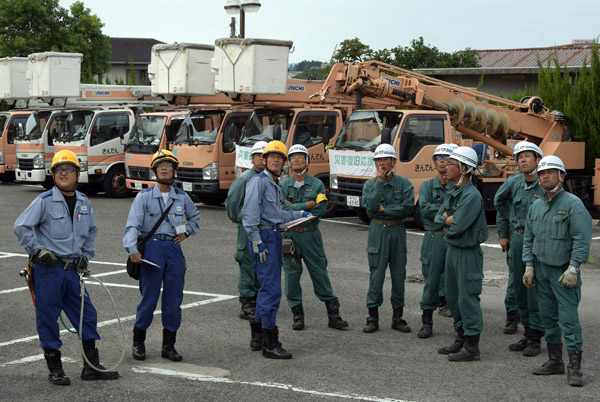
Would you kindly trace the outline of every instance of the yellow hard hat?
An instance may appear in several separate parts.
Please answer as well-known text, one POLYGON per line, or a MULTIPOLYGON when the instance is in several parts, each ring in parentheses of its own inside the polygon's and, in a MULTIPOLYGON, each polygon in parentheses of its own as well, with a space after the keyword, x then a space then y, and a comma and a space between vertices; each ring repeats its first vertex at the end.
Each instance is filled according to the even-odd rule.
POLYGON ((168 150, 164 149, 161 149, 155 153, 153 157, 151 165, 151 169, 154 170, 157 164, 163 161, 168 161, 172 163, 174 167, 174 169, 177 169, 179 164, 178 160, 175 156, 174 153, 168 150))
POLYGON ((263 153, 263 157, 267 157, 269 153, 277 153, 283 156, 284 160, 288 159, 287 158, 287 148, 283 142, 277 140, 273 140, 266 145, 264 150, 263 153))
POLYGON ((71 164, 77 168, 78 172, 81 168, 79 161, 75 153, 69 150, 60 150, 54 155, 51 166, 51 170, 54 172, 55 167, 61 164, 71 164))

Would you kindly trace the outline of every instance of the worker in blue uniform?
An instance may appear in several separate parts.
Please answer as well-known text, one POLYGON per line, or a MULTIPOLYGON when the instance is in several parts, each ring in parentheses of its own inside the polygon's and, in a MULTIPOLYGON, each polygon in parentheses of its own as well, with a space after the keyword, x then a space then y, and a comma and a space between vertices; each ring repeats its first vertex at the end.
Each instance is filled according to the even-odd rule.
POLYGON ((151 167, 157 178, 157 184, 138 193, 132 204, 128 217, 123 237, 123 244, 132 261, 141 264, 139 287, 142 298, 137 307, 136 319, 133 330, 133 340, 132 355, 137 361, 146 359, 145 341, 147 328, 151 325, 154 313, 162 288, 163 292, 161 305, 163 330, 162 356, 172 361, 182 361, 182 356, 175 350, 176 334, 181 324, 181 308, 186 268, 186 263, 181 244, 185 239, 198 232, 200 213, 190 198, 185 192, 175 189, 172 185, 178 165, 178 160, 171 151, 161 149, 153 155, 151 167), (164 212, 170 206, 169 212, 145 247, 143 257, 137 248, 138 236, 147 236, 164 212))
POLYGON ((565 191, 563 187, 566 171, 564 164, 560 158, 550 155, 541 159, 538 166, 538 176, 545 195, 533 202, 528 211, 523 242, 523 260, 526 266, 522 281, 526 287, 537 287, 538 304, 544 327, 549 359, 540 367, 533 370, 534 375, 564 374, 564 364, 562 358, 562 337, 564 336, 569 359, 567 381, 570 386, 582 387, 584 383, 581 365, 583 342, 578 312, 578 308, 581 298, 581 284, 580 269, 581 265, 588 262, 592 236, 592 218, 581 200, 576 196, 565 191))
POLYGON ((70 380, 63 370, 60 349, 62 345, 59 334, 58 317, 63 310, 76 330, 80 333, 85 356, 94 367, 105 371, 97 371, 84 360, 84 366, 80 378, 85 381, 99 379, 103 380, 116 379, 120 375, 115 371, 108 371, 100 364, 98 350, 95 345, 95 341, 100 338, 97 328, 97 312, 86 290, 83 305, 83 327, 79 329, 81 302, 80 276, 89 273, 87 264, 95 255, 94 243, 97 231, 96 223, 90 202, 85 195, 75 190, 81 170, 78 158, 71 150, 61 150, 54 155, 51 166, 52 175, 55 185, 52 189, 39 195, 18 218, 14 225, 14 231, 19 240, 19 244, 34 258, 33 276, 35 285, 34 293, 36 302, 36 325, 40 342, 49 371, 49 381, 57 385, 70 385, 70 380))
POLYGON ((275 140, 268 143, 264 150, 263 155, 266 161, 266 170, 251 178, 246 187, 246 194, 242 214, 242 220, 249 237, 249 246, 252 251, 253 261, 260 285, 257 297, 256 312, 256 323, 261 325, 251 326, 252 338, 257 336, 256 332, 261 330, 263 335, 262 355, 267 358, 282 359, 289 359, 293 357, 291 353, 283 349, 278 337, 279 332, 276 323, 276 315, 280 305, 281 296, 282 240, 278 225, 285 222, 311 215, 304 211, 285 211, 281 209, 279 178, 287 157, 287 148, 282 142, 275 140))

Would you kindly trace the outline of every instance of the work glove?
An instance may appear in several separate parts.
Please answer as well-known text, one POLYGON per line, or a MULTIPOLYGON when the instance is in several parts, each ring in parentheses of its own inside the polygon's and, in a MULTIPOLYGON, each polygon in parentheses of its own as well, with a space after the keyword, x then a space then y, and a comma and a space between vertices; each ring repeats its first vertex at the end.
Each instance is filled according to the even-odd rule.
POLYGON ((313 215, 310 212, 306 211, 302 211, 301 216, 303 218, 311 217, 313 215))
POLYGON ((572 288, 576 285, 579 271, 576 267, 569 265, 569 266, 559 278, 558 281, 563 287, 572 288))
POLYGON ((75 269, 78 274, 82 274, 86 276, 90 274, 90 270, 88 268, 88 261, 87 257, 83 256, 81 256, 76 260, 75 265, 75 269))
POLYGON ((524 275, 523 276, 522 281, 525 287, 530 288, 537 286, 534 282, 534 267, 532 266, 526 266, 524 275))
POLYGON ((262 241, 252 241, 253 249, 253 254, 258 255, 260 263, 263 263, 267 261, 267 257, 268 251, 265 245, 262 241))
POLYGON ((36 254, 37 260, 43 265, 47 266, 51 266, 58 261, 58 259, 55 254, 51 251, 46 249, 39 249, 36 254))

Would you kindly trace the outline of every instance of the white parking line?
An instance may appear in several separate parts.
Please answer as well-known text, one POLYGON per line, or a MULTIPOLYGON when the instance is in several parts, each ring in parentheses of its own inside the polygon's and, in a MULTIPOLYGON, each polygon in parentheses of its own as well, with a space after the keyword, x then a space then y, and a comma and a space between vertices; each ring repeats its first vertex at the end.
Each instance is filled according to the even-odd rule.
POLYGON ((258 387, 279 389, 299 393, 312 395, 320 397, 333 397, 343 399, 377 402, 408 402, 403 400, 352 394, 343 394, 335 392, 326 392, 306 389, 289 384, 240 381, 222 377, 213 377, 201 374, 182 372, 158 368, 146 367, 133 367, 132 371, 139 373, 146 373, 177 377, 196 381, 218 383, 248 385, 258 387))

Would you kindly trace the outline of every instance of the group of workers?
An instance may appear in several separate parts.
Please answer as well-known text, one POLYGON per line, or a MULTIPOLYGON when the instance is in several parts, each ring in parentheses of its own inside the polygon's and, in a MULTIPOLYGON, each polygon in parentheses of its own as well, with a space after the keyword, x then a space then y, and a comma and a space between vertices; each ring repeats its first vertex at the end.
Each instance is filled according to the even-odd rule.
MULTIPOLYGON (((303 330, 305 326, 301 282, 304 261, 317 297, 325 303, 329 327, 342 330, 349 325, 340 315, 340 303, 332 288, 319 223, 327 208, 324 184, 307 173, 311 158, 306 148, 298 143, 288 150, 282 142, 276 141, 256 143, 252 150, 252 167, 233 181, 226 203, 227 215, 238 227, 235 259, 239 264, 240 318, 250 321, 250 348, 268 358, 290 359, 293 355, 282 347, 276 319, 282 295, 281 271, 283 266, 285 295, 292 312, 292 329, 303 330), (278 180, 288 160, 289 178, 278 180)), ((510 279, 506 300, 513 299, 525 331, 522 339, 508 347, 527 356, 539 355, 542 337, 546 338, 549 360, 532 372, 537 375, 563 374, 562 340, 564 336, 569 358, 567 384, 582 387, 581 354, 583 343, 577 309, 581 295, 580 265, 589 261, 592 220, 580 199, 562 189, 567 170, 557 156, 544 156, 538 146, 523 140, 514 147, 514 156, 520 171, 501 186, 495 198, 500 246, 507 252, 510 279)), ((483 278, 483 253, 479 245, 487 240, 488 231, 482 197, 471 179, 479 161, 473 148, 442 143, 432 155, 436 176, 424 182, 419 189, 419 200, 425 232, 421 252, 422 271, 425 281, 421 302, 422 326, 416 336, 429 339, 433 332, 433 312, 444 300, 454 319, 455 342, 437 350, 451 361, 480 360, 479 341, 483 326, 480 298, 483 278)), ((55 187, 37 197, 13 224, 20 245, 33 255, 37 328, 52 383, 67 386, 70 382, 62 367, 57 319, 62 309, 81 336, 85 358, 81 380, 118 379, 118 372, 105 369, 100 363, 94 340, 99 339, 96 310, 85 291, 83 327, 79 329, 80 290, 89 260, 95 256, 94 243, 97 229, 92 208, 86 196, 75 190, 80 172, 79 160, 70 150, 56 152, 51 166, 55 187)), ((133 263, 141 263, 139 286, 141 297, 133 330, 132 358, 140 360, 146 359, 145 340, 162 289, 163 357, 175 362, 183 359, 175 349, 176 334, 180 326, 186 264, 180 245, 186 238, 197 233, 200 214, 188 195, 172 186, 179 160, 169 150, 158 150, 151 163, 158 184, 138 193, 131 207, 122 241, 133 263), (142 252, 139 240, 152 233, 142 252)), ((392 328, 404 333, 412 332, 404 316, 407 249, 403 220, 413 212, 415 190, 409 180, 394 173, 396 150, 389 144, 380 144, 374 152, 375 176, 364 184, 362 203, 370 220, 366 251, 370 272, 366 303, 368 315, 363 332, 372 333, 379 329, 379 307, 383 304, 383 282, 389 265, 392 284, 392 328)))

